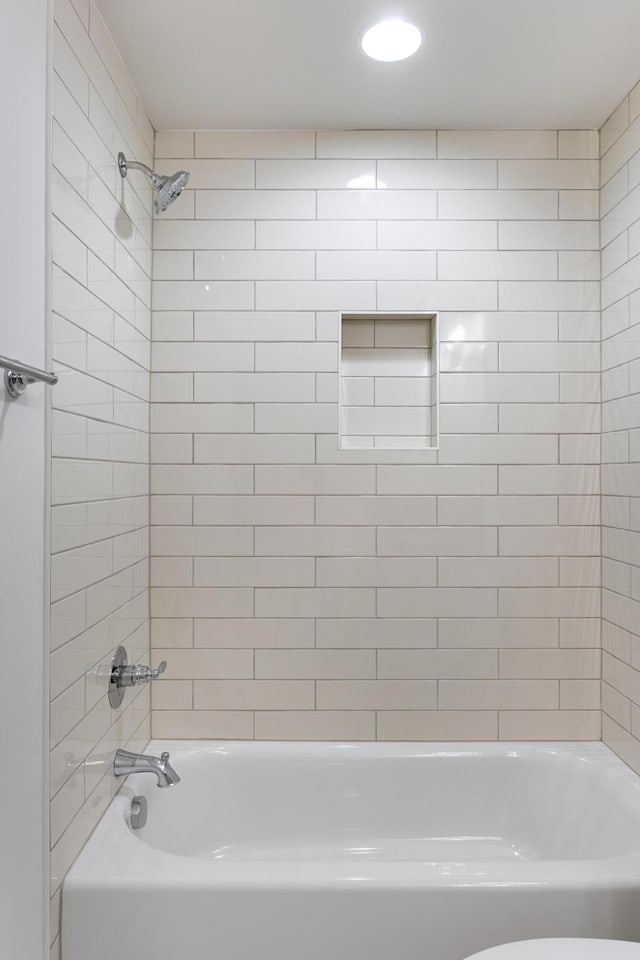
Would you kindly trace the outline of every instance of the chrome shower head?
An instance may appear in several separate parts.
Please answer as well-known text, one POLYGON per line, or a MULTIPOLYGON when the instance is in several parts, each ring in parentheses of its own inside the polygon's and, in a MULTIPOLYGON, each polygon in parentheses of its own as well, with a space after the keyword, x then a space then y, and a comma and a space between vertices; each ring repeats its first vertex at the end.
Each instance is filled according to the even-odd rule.
POLYGON ((159 175, 144 164, 136 161, 127 161, 124 155, 121 151, 118 155, 118 166, 122 179, 126 177, 129 169, 140 169, 152 183, 155 191, 155 199, 154 206, 156 215, 163 212, 183 191, 190 177, 190 173, 186 171, 181 171, 169 176, 159 175))

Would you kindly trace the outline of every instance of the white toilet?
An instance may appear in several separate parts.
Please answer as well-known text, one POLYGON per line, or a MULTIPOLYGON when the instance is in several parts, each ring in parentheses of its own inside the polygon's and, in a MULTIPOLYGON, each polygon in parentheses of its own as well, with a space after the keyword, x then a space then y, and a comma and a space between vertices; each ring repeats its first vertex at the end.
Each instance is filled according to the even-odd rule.
POLYGON ((615 940, 571 938, 538 939, 514 942, 494 947, 472 955, 466 960, 640 960, 640 943, 615 940))

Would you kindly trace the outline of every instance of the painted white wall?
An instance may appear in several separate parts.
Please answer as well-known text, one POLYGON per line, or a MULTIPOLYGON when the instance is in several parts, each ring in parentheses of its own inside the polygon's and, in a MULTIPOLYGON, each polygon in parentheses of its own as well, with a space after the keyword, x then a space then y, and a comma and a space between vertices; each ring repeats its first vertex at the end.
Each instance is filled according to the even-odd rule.
MULTIPOLYGON (((0 749, 4 769, 9 772, 0 795, 0 955, 17 960, 32 960, 45 956, 45 877, 44 862, 46 819, 43 814, 44 782, 45 499, 47 474, 45 450, 47 388, 36 384, 18 401, 8 402, 3 389, 0 399, 0 528, 2 532, 2 558, 0 562, 0 598, 3 661, 13 679, 3 684, 0 712, 0 749)), ((13 184, 3 190, 0 242, 0 352, 39 366, 46 363, 46 270, 47 94, 49 9, 46 0, 25 0, 3 6, 0 39, 0 89, 10 94, 3 98, 2 118, 4 151, 0 152, 0 183, 13 184)))

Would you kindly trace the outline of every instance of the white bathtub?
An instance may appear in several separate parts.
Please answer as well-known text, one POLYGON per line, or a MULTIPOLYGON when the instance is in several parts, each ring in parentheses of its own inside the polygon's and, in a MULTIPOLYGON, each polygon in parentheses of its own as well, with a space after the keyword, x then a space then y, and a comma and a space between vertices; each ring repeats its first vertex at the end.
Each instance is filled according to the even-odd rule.
POLYGON ((146 752, 158 754, 166 748, 183 782, 170 789, 156 789, 153 775, 130 776, 65 880, 63 895, 63 960, 323 960, 460 960, 475 951, 507 941, 539 937, 589 936, 640 940, 640 780, 602 744, 335 744, 152 742, 146 752), (143 793, 150 803, 146 828, 133 832, 128 821, 131 797, 143 793))

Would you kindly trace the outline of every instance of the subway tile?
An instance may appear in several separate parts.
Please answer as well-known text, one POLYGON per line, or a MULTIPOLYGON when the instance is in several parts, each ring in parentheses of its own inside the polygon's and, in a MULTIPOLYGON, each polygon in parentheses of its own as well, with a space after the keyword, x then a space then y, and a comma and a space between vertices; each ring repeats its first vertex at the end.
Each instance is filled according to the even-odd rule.
POLYGON ((592 281, 557 281, 537 282, 515 281, 500 281, 499 286, 500 305, 508 310, 597 310, 599 305, 599 284, 592 281))
POLYGON ((444 373, 463 371, 468 372, 487 372, 498 371, 498 345, 491 343, 445 342, 440 345, 440 370, 444 373))
MULTIPOLYGON (((194 374, 194 398, 196 402, 259 403, 308 403, 315 399, 315 382, 313 373, 202 373, 194 374)), ((173 398, 167 397, 168 402, 173 398)))
POLYGON ((326 557, 355 556, 360 558, 375 555, 375 528, 368 526, 273 526, 271 527, 255 527, 255 556, 303 556, 326 557))
POLYGON ((317 280, 424 280, 436 278, 436 254, 431 252, 397 251, 376 250, 378 251, 342 251, 338 253, 319 251, 316 258, 317 280))
POLYGON ((533 710, 537 711, 558 709, 559 704, 559 684, 557 680, 535 679, 528 680, 512 679, 443 679, 438 682, 439 694, 438 708, 449 710, 533 710))
POLYGON ((500 552, 501 556, 594 556, 600 554, 600 537, 599 526, 541 526, 534 527, 508 526, 501 527, 499 534, 500 552))
MULTIPOLYGON (((253 656, 250 650, 218 649, 185 649, 181 648, 176 650, 164 649, 159 653, 154 653, 152 657, 152 667, 157 667, 160 660, 166 659, 170 664, 157 687, 161 689, 166 683, 190 681, 197 679, 240 679, 253 677, 253 656)), ((181 707, 166 707, 170 709, 181 709, 181 707)))
POLYGON ((220 253, 213 251, 195 251, 194 256, 194 279, 212 281, 221 280, 282 280, 315 279, 315 266, 313 253, 309 251, 265 251, 261 250, 239 251, 227 251, 220 253))
POLYGON ((386 160, 378 161, 378 185, 385 188, 454 190, 459 189, 491 189, 497 186, 497 165, 494 159, 462 159, 386 160))
POLYGON ((314 708, 314 682, 310 680, 279 680, 260 679, 256 680, 194 680, 194 710, 267 710, 274 709, 289 710, 301 710, 314 708))
MULTIPOLYGON (((441 310, 496 310, 498 305, 497 282, 484 280, 470 281, 392 281, 378 281, 378 295, 377 306, 379 310, 395 311, 404 310, 408 311, 441 310)), ((366 305, 352 308, 348 303, 346 309, 372 309, 366 305)))
POLYGON ((225 739, 238 740, 253 739, 254 731, 253 712, 233 709, 225 710, 215 709, 166 710, 162 709, 154 710, 153 717, 153 737, 160 739, 225 739))
POLYGON ((434 497, 422 496, 342 496, 337 495, 328 497, 318 496, 316 500, 316 524, 364 525, 413 526, 417 524, 425 526, 435 524, 436 514, 436 502, 434 497))
POLYGON ((502 310, 498 313, 492 312, 466 312, 442 313, 439 317, 439 335, 441 342, 450 341, 458 342, 465 341, 530 341, 535 330, 535 338, 544 341, 554 341, 558 339, 558 316, 554 311, 536 312, 510 312, 502 310))
POLYGON ((255 616, 268 618, 291 617, 354 617, 358 618, 374 616, 375 608, 375 588, 311 588, 281 589, 255 588, 255 616))
POLYGON ((536 526, 540 524, 556 524, 558 515, 557 497, 551 495, 522 497, 515 496, 439 496, 438 501, 438 520, 441 525, 446 526, 464 525, 469 526, 483 525, 524 524, 536 526))
POLYGON ((542 495, 547 494, 574 495, 597 494, 599 490, 599 472, 597 466, 573 465, 535 465, 531 466, 513 465, 499 466, 499 492, 503 495, 517 494, 522 495, 542 495))
POLYGON ((472 619, 464 618, 440 619, 438 626, 438 646, 442 648, 461 648, 465 649, 486 648, 540 648, 557 647, 559 643, 558 619, 533 619, 500 617, 500 619, 472 619))
POLYGON ((255 368, 257 372, 319 372, 323 371, 334 372, 338 369, 337 344, 320 342, 316 343, 309 343, 291 342, 289 343, 256 343, 255 348, 255 368))
POLYGON ((371 494, 375 492, 375 470, 373 466, 342 465, 338 466, 326 465, 273 466, 259 465, 255 467, 255 493, 265 495, 300 494, 371 494))
POLYGON ((567 130, 558 132, 558 156, 561 158, 584 158, 586 159, 599 157, 599 136, 597 131, 593 130, 567 130))
POLYGON ((255 433, 298 433, 303 434, 326 433, 335 433, 337 426, 337 404, 304 403, 294 404, 288 402, 280 404, 276 403, 255 404, 255 433))
POLYGON ((498 723, 498 715, 496 711, 453 711, 437 709, 439 710, 378 710, 377 715, 377 731, 379 739, 387 741, 454 741, 467 742, 477 740, 481 741, 497 739, 498 723))
POLYGON ((222 372, 243 371, 252 371, 254 364, 254 349, 252 344, 246 343, 194 343, 156 342, 152 349, 152 365, 154 372, 192 372, 196 371, 209 372, 218 370, 222 372))
POLYGON ((497 533, 494 527, 464 527, 460 526, 414 527, 379 527, 377 535, 377 548, 379 556, 432 556, 436 557, 449 556, 495 556, 497 552, 497 533))
MULTIPOLYGON (((437 466, 378 466, 378 494, 406 495, 463 494, 497 494, 497 485, 496 468, 491 466, 475 466, 465 467, 441 465, 437 466)), ((362 489, 355 492, 367 492, 362 489)))
POLYGON ((557 135, 555 131, 498 130, 464 131, 444 130, 438 132, 438 158, 476 158, 480 157, 495 158, 556 158, 558 149, 557 135))
POLYGON ((197 190, 195 194, 195 210, 196 220, 216 220, 315 219, 315 193, 311 190, 197 190))
POLYGON ((438 650, 382 650, 378 652, 378 678, 383 679, 451 679, 498 678, 498 653, 494 650, 438 650))
POLYGON ((155 311, 152 316, 153 337, 154 342, 165 341, 193 341, 193 311, 155 311))
POLYGON ((452 617, 463 608, 470 617, 496 616, 497 611, 496 589, 481 588, 378 588, 377 611, 380 617, 452 617))
POLYGON ((413 649, 434 648, 437 644, 437 620, 429 618, 402 619, 377 617, 379 618, 317 619, 317 637, 316 644, 318 648, 413 649))
POLYGON ((358 184, 365 183, 369 186, 375 186, 375 161, 369 158, 349 159, 261 159, 256 161, 256 188, 261 189, 322 189, 349 188, 350 184, 358 184))
POLYGON ((595 159, 548 159, 526 160, 517 159, 515 160, 500 160, 498 164, 498 179, 500 187, 506 189, 568 189, 595 190, 599 187, 598 164, 595 159))
POLYGON ((273 157, 282 158, 315 157, 315 136, 313 131, 195 131, 195 156, 200 157, 225 157, 236 158, 273 157))
POLYGON ((435 680, 317 680, 317 709, 322 710, 336 710, 421 709, 435 709, 437 699, 437 688, 435 680))
POLYGON ((420 130, 319 130, 316 135, 317 139, 317 157, 372 158, 401 158, 405 159, 420 158, 433 158, 436 154, 436 131, 420 130))
POLYGON ((293 281, 260 280, 256 281, 256 307, 261 310, 371 310, 376 308, 376 290, 374 281, 342 280, 321 280, 293 281))
POLYGON ((437 582, 436 560, 432 558, 412 558, 396 557, 392 558, 374 557, 340 558, 317 558, 316 565, 317 586, 321 587, 342 586, 362 587, 373 586, 391 587, 396 586, 412 587, 435 586, 437 582))
POLYGON ((251 250, 254 246, 254 226, 252 222, 240 220, 177 220, 157 219, 154 223, 153 243, 155 252, 165 250, 190 252, 208 250, 251 250))
POLYGON ((252 404, 167 403, 151 405, 151 433, 240 433, 249 432, 253 429, 254 409, 252 404))
POLYGON ((527 587, 556 586, 558 582, 558 560, 553 556, 538 557, 461 557, 439 557, 438 562, 438 585, 444 587, 503 587, 518 586, 527 587))
POLYGON ((158 130, 155 136, 155 159, 170 158, 192 158, 194 155, 194 133, 190 131, 178 130, 166 130, 162 131, 158 130))
POLYGON ((500 650, 500 678, 575 679, 600 678, 600 650, 557 649, 559 650, 500 650))
POLYGON ((334 221, 330 220, 280 220, 266 220, 256 222, 256 249, 299 250, 357 250, 376 249, 376 225, 374 221, 360 220, 348 221, 343 219, 334 221))
POLYGON ((314 647, 315 625, 313 619, 303 619, 207 618, 194 620, 194 644, 195 648, 272 649, 292 648, 296 649, 314 647))
POLYGON ((507 189, 493 190, 489 189, 479 190, 468 189, 462 190, 439 190, 438 203, 438 219, 447 220, 558 220, 558 194, 556 190, 515 190, 507 189))
POLYGON ((190 175, 189 184, 189 190, 208 189, 252 189, 255 184, 255 176, 254 161, 249 159, 190 159, 188 166, 190 175))
POLYGON ((528 251, 438 252, 438 279, 463 281, 476 280, 556 280, 558 276, 557 252, 536 252, 528 251))
POLYGON ((477 434, 496 433, 498 428, 498 409, 496 404, 468 403, 458 403, 456 404, 441 404, 439 412, 439 419, 440 431, 442 435, 451 434, 465 434, 471 432, 477 434))
POLYGON ((465 373, 443 373, 440 377, 440 397, 442 403, 494 403, 517 402, 522 404, 532 402, 553 402, 559 400, 559 384, 557 374, 549 373, 539 373, 517 374, 504 372, 496 373, 465 373))
POLYGON ((221 558, 205 557, 195 557, 194 562, 194 586, 231 587, 302 587, 315 586, 314 560, 310 558, 290 557, 225 557, 221 558))
POLYGON ((151 589, 151 616, 160 618, 177 617, 236 617, 251 616, 253 612, 253 591, 249 588, 221 588, 181 587, 170 588, 165 587, 151 589))
POLYGON ((544 588, 507 588, 500 588, 499 609, 500 614, 509 617, 555 616, 562 617, 590 616, 598 618, 600 611, 600 597, 599 590, 595 588, 550 587, 544 588))
POLYGON ((193 621, 188 618, 181 619, 177 618, 171 619, 155 618, 150 625, 153 649, 160 648, 188 648, 193 646, 193 621))
POLYGON ((185 494, 251 494, 253 490, 253 472, 251 466, 225 465, 162 465, 153 465, 151 472, 151 494, 162 494, 178 493, 185 494))
POLYGON ((585 220, 573 221, 564 220, 560 221, 521 221, 514 220, 499 223, 499 249, 504 250, 521 250, 525 251, 546 250, 558 251, 599 250, 599 231, 597 222, 585 220))
POLYGON ((397 219, 399 220, 381 220, 378 224, 378 250, 432 250, 436 251, 459 250, 497 250, 497 224, 493 221, 450 221, 397 219))
POLYGON ((592 680, 568 679, 560 681, 560 706, 562 710, 578 710, 582 709, 599 710, 601 706, 601 683, 599 679, 592 680))
POLYGON ((161 683, 152 686, 152 707, 153 711, 166 710, 181 710, 190 711, 193 703, 193 688, 191 680, 167 680, 163 679, 161 683))
POLYGON ((252 309, 254 305, 254 284, 247 280, 224 280, 166 281, 158 280, 153 283, 153 301, 155 310, 175 310, 179 309, 194 310, 241 310, 252 309))
POLYGON ((601 735, 601 715, 599 710, 575 710, 563 709, 558 711, 550 710, 504 710, 499 713, 499 734, 501 740, 599 740, 601 735))
MULTIPOLYGON (((441 437, 440 455, 448 464, 501 463, 553 463, 558 459, 557 440, 556 436, 543 436, 528 432, 520 437, 515 433, 492 436, 472 435, 446 436, 441 437)), ((515 418, 515 425, 505 417, 504 431, 511 429, 526 430, 522 421, 515 418)), ((533 420, 529 429, 540 431, 546 428, 533 420)), ((499 410, 502 417, 503 404, 499 410)), ((520 410, 523 405, 517 405, 520 410)))
MULTIPOLYGON (((348 189, 350 190, 322 190, 317 193, 317 220, 431 220, 437 218, 437 192, 433 190, 389 190, 348 189)), ((493 219, 483 216, 478 219, 493 219)), ((457 216, 448 219, 462 219, 457 216)))
POLYGON ((578 404, 562 403, 560 404, 528 404, 523 411, 523 404, 502 404, 499 411, 501 432, 509 433, 524 433, 531 435, 538 433, 600 433, 600 409, 598 404, 578 404))
POLYGON ((376 716, 374 711, 338 710, 310 710, 306 711, 284 710, 255 711, 255 740, 350 741, 375 740, 376 716))
POLYGON ((256 679, 373 679, 376 675, 376 656, 374 650, 257 650, 255 656, 256 679))
POLYGON ((599 216, 599 204, 600 194, 598 190, 584 190, 570 189, 568 190, 560 190, 558 196, 558 217, 562 220, 597 220, 599 216))
POLYGON ((199 434, 194 436, 194 451, 193 458, 195 463, 246 463, 250 464, 265 463, 273 464, 280 463, 313 463, 315 458, 315 448, 314 437, 301 432, 297 434, 218 434, 199 434))
POLYGON ((308 524, 313 522, 313 498, 309 496, 226 496, 204 495, 194 497, 193 512, 193 520, 194 524, 269 525, 287 525, 293 523, 308 524))
POLYGON ((558 343, 554 344, 534 343, 502 343, 500 347, 500 369, 505 372, 514 371, 530 372, 537 371, 595 371, 599 369, 600 356, 599 343, 558 343))

